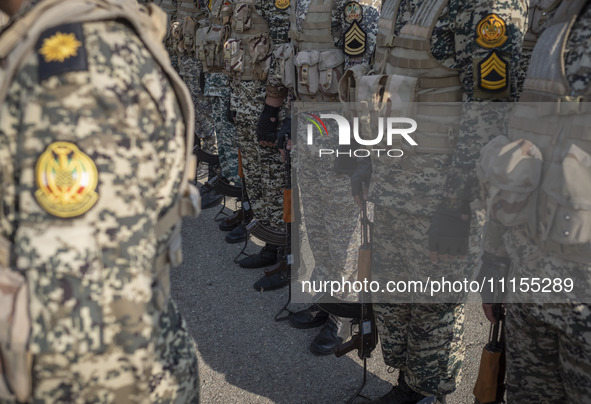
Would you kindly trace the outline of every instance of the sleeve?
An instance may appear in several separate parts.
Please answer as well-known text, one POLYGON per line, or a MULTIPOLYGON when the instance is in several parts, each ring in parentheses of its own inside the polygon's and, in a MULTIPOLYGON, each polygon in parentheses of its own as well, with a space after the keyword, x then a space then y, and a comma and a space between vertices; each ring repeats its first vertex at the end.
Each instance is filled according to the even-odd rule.
POLYGON ((444 196, 451 200, 471 201, 477 196, 478 188, 474 166, 482 147, 495 136, 504 133, 506 103, 516 99, 518 70, 520 66, 521 46, 526 29, 527 13, 527 5, 525 0, 518 0, 511 2, 492 0, 479 0, 464 6, 466 2, 456 1, 450 2, 450 13, 455 24, 455 49, 456 61, 463 87, 463 110, 457 143, 453 156, 445 187, 444 196))
POLYGON ((275 58, 274 53, 280 46, 289 42, 289 37, 288 35, 290 23, 290 14, 292 7, 290 0, 270 0, 272 1, 257 2, 258 6, 261 11, 263 17, 267 22, 269 26, 272 45, 269 56, 270 60, 269 72, 267 82, 267 95, 279 98, 285 98, 287 95, 287 89, 281 84, 278 64, 275 58))
POLYGON ((13 158, 15 168, 14 179, 18 192, 14 201, 18 213, 13 234, 17 268, 27 274, 31 292, 31 316, 33 323, 32 349, 38 352, 98 352, 108 345, 127 347, 146 347, 150 344, 157 282, 155 263, 158 246, 155 231, 160 214, 172 206, 177 195, 184 164, 184 126, 176 99, 162 71, 132 30, 122 23, 113 21, 61 26, 44 33, 20 77, 32 82, 18 125, 7 128, 2 120, 1 128, 18 141, 13 158))

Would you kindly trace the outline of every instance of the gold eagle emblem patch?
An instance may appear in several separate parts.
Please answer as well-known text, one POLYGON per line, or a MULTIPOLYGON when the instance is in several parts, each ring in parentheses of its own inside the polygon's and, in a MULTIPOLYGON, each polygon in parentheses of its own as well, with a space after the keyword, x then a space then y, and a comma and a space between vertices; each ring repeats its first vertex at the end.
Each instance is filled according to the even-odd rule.
POLYGON ((490 14, 480 21, 477 26, 477 36, 476 41, 479 46, 489 49, 501 46, 506 42, 508 38, 506 34, 506 23, 502 18, 495 14, 490 14))
POLYGON ((344 8, 344 17, 346 22, 350 24, 354 21, 361 21, 363 17, 363 10, 360 4, 356 2, 352 1, 347 3, 344 8))
POLYGON ((42 154, 36 163, 35 174, 37 187, 35 197, 40 206, 49 213, 60 218, 70 218, 82 215, 95 205, 98 199, 97 187, 98 183, 98 172, 96 166, 90 157, 78 149, 77 145, 67 142, 53 142, 42 154))
POLYGON ((275 0, 275 4, 274 2, 276 8, 282 10, 287 9, 290 5, 290 0, 275 0))

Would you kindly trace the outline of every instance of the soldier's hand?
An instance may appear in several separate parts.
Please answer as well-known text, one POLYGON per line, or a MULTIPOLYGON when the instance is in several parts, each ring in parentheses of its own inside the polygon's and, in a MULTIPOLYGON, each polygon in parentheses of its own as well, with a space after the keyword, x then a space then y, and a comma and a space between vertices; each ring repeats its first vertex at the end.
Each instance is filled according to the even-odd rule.
POLYGON ((441 206, 436 210, 431 219, 431 225, 428 231, 428 240, 429 256, 434 265, 440 261, 445 262, 451 259, 458 258, 462 258, 467 255, 468 249, 470 226, 470 212, 468 203, 458 208, 453 207, 441 206))
POLYGON ((266 103, 257 123, 256 131, 259 144, 266 146, 275 146, 277 129, 279 124, 279 120, 278 116, 280 107, 275 107, 266 103))
POLYGON ((483 303, 482 306, 485 315, 488 320, 493 324, 494 324, 498 321, 497 320, 494 314, 493 308, 493 304, 491 303, 483 303))

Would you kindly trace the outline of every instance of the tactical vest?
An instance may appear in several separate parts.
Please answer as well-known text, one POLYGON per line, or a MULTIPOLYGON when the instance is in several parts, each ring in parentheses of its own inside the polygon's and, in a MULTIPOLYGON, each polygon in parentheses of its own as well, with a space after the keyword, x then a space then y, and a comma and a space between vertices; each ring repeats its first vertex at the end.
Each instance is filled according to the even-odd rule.
MULTIPOLYGON (((390 94, 396 94, 395 89, 401 86, 405 88, 412 87, 409 93, 397 98, 403 103, 416 103, 416 115, 419 126, 413 137, 418 144, 409 151, 419 153, 449 154, 453 152, 458 133, 460 109, 456 103, 462 102, 462 87, 458 71, 445 66, 431 54, 431 38, 436 24, 442 12, 447 5, 448 0, 426 0, 402 29, 398 35, 394 35, 401 0, 385 0, 378 25, 377 44, 373 73, 384 74, 388 77, 387 82, 375 75, 375 80, 381 81, 382 85, 371 84, 372 88, 383 91, 384 85, 391 90, 390 94)), ((372 95, 374 99, 380 98, 377 93, 372 95)))
POLYGON ((272 47, 268 24, 255 8, 255 0, 239 0, 234 3, 230 23, 231 29, 230 38, 224 43, 224 61, 225 73, 237 80, 266 80, 269 71, 272 47))
POLYGON ((484 148, 477 167, 480 179, 488 188, 488 203, 491 216, 507 226, 527 224, 533 237, 540 247, 551 253, 566 259, 588 263, 591 258, 591 128, 589 124, 591 116, 591 85, 579 94, 571 89, 564 72, 564 56, 570 32, 579 12, 585 6, 586 0, 563 2, 550 25, 541 35, 533 52, 523 92, 510 121, 509 138, 502 136, 496 138, 484 148))
POLYGON ((563 0, 538 0, 532 1, 528 9, 528 29, 524 37, 522 49, 526 51, 531 51, 535 46, 539 37, 547 24, 552 17, 554 12, 563 0))
MULTIPOLYGON (((138 5, 135 0, 44 0, 6 29, 0 38, 0 106, 5 99, 14 77, 32 53, 41 34, 49 28, 68 23, 82 23, 106 20, 124 20, 129 23, 167 76, 176 94, 185 122, 186 167, 176 202, 157 222, 155 234, 160 239, 169 234, 168 249, 162 256, 156 258, 155 268, 161 279, 168 284, 170 265, 178 265, 182 259, 180 245, 180 216, 193 216, 198 212, 199 202, 198 191, 188 183, 195 172, 195 165, 192 153, 194 115, 190 94, 170 64, 167 53, 161 45, 165 30, 165 17, 163 12, 153 5, 148 5, 149 14, 138 12, 138 5)), ((28 308, 28 289, 24 277, 18 272, 11 270, 11 243, 0 235, 0 331, 0 342, 2 350, 0 361, 4 371, 0 379, 0 401, 17 399, 26 403, 31 393, 31 354, 28 349, 28 340, 31 327, 28 308)))
POLYGON ((196 52, 197 58, 202 62, 203 72, 223 72, 225 67, 224 56, 224 45, 228 38, 230 33, 230 18, 232 14, 232 5, 225 0, 215 0, 210 3, 209 23, 197 29, 196 38, 196 52))
POLYGON ((177 49, 179 53, 191 56, 195 54, 196 48, 196 43, 197 31, 200 25, 206 25, 207 14, 205 9, 201 9, 195 2, 194 0, 180 0, 179 4, 177 17, 179 21, 180 25, 179 29, 181 34, 179 42, 177 44, 177 49))
POLYGON ((306 10, 301 10, 298 4, 292 5, 293 9, 291 15, 289 36, 292 44, 283 45, 275 54, 279 67, 282 84, 288 88, 294 88, 297 96, 302 101, 336 101, 338 97, 338 83, 343 74, 345 56, 343 50, 334 47, 332 20, 332 11, 336 6, 334 0, 312 0, 306 10), (296 18, 298 13, 306 11, 305 16, 300 27, 296 18))

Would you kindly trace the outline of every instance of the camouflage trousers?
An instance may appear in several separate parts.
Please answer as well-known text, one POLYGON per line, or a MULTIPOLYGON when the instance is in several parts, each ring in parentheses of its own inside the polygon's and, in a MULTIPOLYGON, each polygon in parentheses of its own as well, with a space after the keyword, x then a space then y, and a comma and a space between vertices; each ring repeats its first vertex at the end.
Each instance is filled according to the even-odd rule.
MULTIPOLYGON (((405 379, 409 386, 421 394, 441 396, 454 392, 461 379, 461 369, 465 353, 465 347, 463 343, 464 323, 464 304, 444 303, 382 303, 373 305, 385 363, 390 366, 405 372, 405 379)), ((393 208, 376 205, 374 209, 374 228, 372 234, 372 279, 378 281, 383 285, 389 280, 421 280, 425 274, 440 275, 453 272, 458 263, 453 261, 434 265, 429 259, 427 249, 427 231, 431 222, 428 217, 403 213, 393 208)))
POLYGON ((591 396, 591 313, 589 304, 509 304, 507 308, 506 328, 507 336, 507 403, 588 403, 591 396))
POLYGON ((269 226, 275 230, 283 230, 283 191, 284 167, 278 150, 274 147, 263 147, 258 144, 256 133, 256 127, 259 116, 263 109, 264 103, 265 86, 263 82, 257 81, 240 81, 234 80, 231 84, 231 106, 236 115, 235 123, 238 146, 241 152, 243 168, 248 193, 255 216, 264 225, 269 226))
POLYGON ((72 352, 61 354, 41 354, 35 356, 33 375, 33 403, 142 403, 146 402, 175 404, 198 403, 199 397, 199 385, 197 360, 194 348, 185 324, 174 303, 170 301, 167 310, 160 316, 159 323, 160 332, 156 343, 142 347, 136 347, 131 351, 120 345, 111 345, 105 348, 105 352, 76 355, 72 352))
MULTIPOLYGON (((305 133, 298 133, 297 145, 303 145, 297 148, 297 153, 293 165, 297 172, 297 185, 300 191, 301 203, 305 225, 305 231, 314 259, 314 267, 310 280, 318 282, 332 280, 339 281, 343 278, 349 281, 357 281, 357 270, 358 250, 360 246, 360 209, 356 204, 351 194, 350 177, 343 175, 336 175, 334 168, 335 159, 331 156, 324 156, 320 158, 305 146, 305 133)), ((336 148, 336 137, 318 146, 324 148, 336 148)), ((305 132, 305 124, 297 126, 305 132)), ((342 299, 347 299, 347 294, 338 296, 342 299)), ((307 261, 302 258, 301 262, 307 261)), ((300 237, 305 235, 300 233, 300 237)))
POLYGON ((591 286, 591 262, 576 262, 547 252, 536 245, 527 229, 527 224, 510 228, 503 236, 504 245, 512 262, 509 278, 521 279, 528 278, 563 280, 569 278, 573 280, 574 288, 569 294, 555 293, 539 293, 527 295, 522 294, 510 300, 528 302, 525 304, 507 304, 506 330, 507 334, 507 398, 509 403, 575 403, 588 402, 591 395, 591 307, 589 297, 591 286))
POLYGON ((206 76, 205 94, 210 101, 212 110, 212 118, 214 125, 216 135, 218 151, 222 175, 231 182, 239 185, 240 179, 238 175, 238 148, 236 142, 236 133, 234 125, 227 118, 227 112, 230 94, 229 81, 227 77, 220 73, 213 73, 206 76))
POLYGON ((200 85, 200 62, 194 56, 178 55, 179 70, 179 74, 189 89, 193 102, 195 110, 195 134, 197 138, 201 140, 201 148, 208 153, 216 154, 217 152, 214 127, 212 117, 211 105, 202 92, 200 85))

